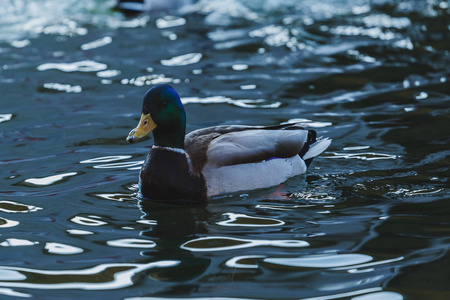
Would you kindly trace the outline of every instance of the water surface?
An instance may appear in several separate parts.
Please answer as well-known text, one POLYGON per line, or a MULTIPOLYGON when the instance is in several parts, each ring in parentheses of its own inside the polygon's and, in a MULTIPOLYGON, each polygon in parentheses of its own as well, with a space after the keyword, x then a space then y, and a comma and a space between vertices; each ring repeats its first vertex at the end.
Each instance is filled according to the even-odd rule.
POLYGON ((448 198, 449 138, 449 52, 448 1, 372 1, 358 0, 296 1, 200 1, 187 6, 128 18, 110 9, 115 1, 5 1, 0 11, 0 299, 30 298, 43 299, 159 299, 163 298, 278 299, 449 299, 450 227, 448 198), (137 195, 137 175, 153 139, 129 146, 124 139, 139 119, 142 97, 148 88, 159 83, 170 83, 180 93, 188 115, 187 131, 219 124, 272 124, 301 121, 334 141, 326 153, 315 159, 308 172, 277 187, 216 197, 204 206, 141 203, 137 195))

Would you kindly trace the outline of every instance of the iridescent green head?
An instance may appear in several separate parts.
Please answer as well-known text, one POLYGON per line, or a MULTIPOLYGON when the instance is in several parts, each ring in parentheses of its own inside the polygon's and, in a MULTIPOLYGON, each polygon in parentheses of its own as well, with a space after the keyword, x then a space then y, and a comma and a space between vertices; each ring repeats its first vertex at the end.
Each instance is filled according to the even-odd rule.
POLYGON ((155 146, 168 147, 184 149, 184 143, 186 124, 186 116, 185 111, 178 94, 170 85, 157 85, 149 90, 144 96, 142 112, 140 121, 137 127, 131 131, 126 140, 132 142, 140 139, 153 132, 155 146))

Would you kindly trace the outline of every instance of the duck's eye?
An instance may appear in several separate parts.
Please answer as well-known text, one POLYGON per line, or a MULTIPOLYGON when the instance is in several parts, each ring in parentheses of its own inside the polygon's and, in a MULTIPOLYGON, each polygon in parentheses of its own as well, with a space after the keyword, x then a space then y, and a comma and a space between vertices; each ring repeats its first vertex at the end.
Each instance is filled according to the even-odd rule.
POLYGON ((163 101, 160 105, 162 108, 166 108, 168 106, 168 102, 167 101, 163 101))

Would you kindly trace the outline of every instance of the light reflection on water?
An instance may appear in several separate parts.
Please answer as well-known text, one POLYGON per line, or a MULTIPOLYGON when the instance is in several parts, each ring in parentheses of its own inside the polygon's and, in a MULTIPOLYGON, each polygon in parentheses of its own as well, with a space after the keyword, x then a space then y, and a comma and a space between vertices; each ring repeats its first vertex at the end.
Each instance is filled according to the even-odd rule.
POLYGON ((448 138, 448 59, 445 20, 449 8, 445 1, 311 1, 242 1, 202 0, 168 12, 156 12, 129 18, 109 10, 115 1, 78 0, 61 2, 40 0, 32 1, 7 1, 0 13, 0 84, 3 92, 0 107, 0 296, 11 297, 121 298, 158 299, 174 298, 207 299, 388 299, 445 297, 448 254, 448 138), (142 203, 137 194, 138 173, 153 139, 131 146, 124 139, 139 117, 142 97, 148 87, 160 83, 169 83, 179 91, 188 115, 187 131, 218 124, 276 124, 300 121, 333 141, 330 150, 315 160, 307 174, 290 180, 277 188, 219 196, 206 205, 166 205, 162 203, 142 203))
POLYGON ((225 237, 204 237, 189 241, 183 244, 180 248, 191 251, 216 251, 233 250, 237 249, 261 246, 281 247, 292 248, 298 248, 310 246, 308 242, 297 240, 254 240, 244 239, 225 237))
POLYGON ((224 215, 228 217, 228 220, 217 222, 218 225, 225 226, 235 226, 256 227, 279 226, 286 224, 283 221, 269 218, 265 218, 249 216, 244 214, 226 213, 224 215))
POLYGON ((15 267, 0 267, 0 286, 4 286, 12 288, 17 288, 52 289, 71 289, 94 290, 117 289, 123 288, 133 284, 133 277, 141 272, 154 268, 168 268, 176 266, 179 262, 170 260, 147 263, 125 263, 103 264, 90 268, 78 270, 55 270, 54 271, 15 267))
POLYGON ((265 258, 263 262, 274 265, 294 267, 301 268, 329 268, 346 266, 360 264, 373 260, 371 256, 360 254, 354 254, 328 255, 315 255, 296 258, 265 258))

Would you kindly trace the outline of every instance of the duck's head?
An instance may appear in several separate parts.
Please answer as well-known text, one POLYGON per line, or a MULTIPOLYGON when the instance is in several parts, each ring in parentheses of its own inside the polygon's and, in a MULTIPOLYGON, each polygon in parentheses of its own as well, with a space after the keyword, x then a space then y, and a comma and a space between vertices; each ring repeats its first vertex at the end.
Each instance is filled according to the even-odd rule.
POLYGON ((138 126, 128 134, 127 141, 131 143, 141 139, 153 131, 154 141, 155 145, 163 147, 184 148, 184 142, 186 123, 186 117, 184 109, 179 96, 175 90, 170 85, 157 85, 149 90, 145 95, 143 101, 143 106, 140 120, 138 126))

